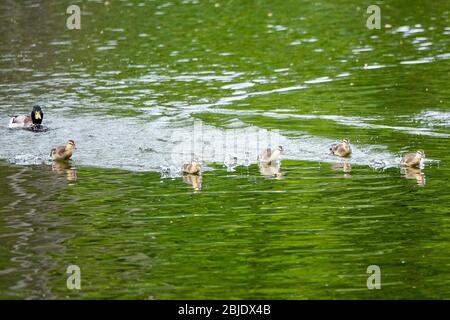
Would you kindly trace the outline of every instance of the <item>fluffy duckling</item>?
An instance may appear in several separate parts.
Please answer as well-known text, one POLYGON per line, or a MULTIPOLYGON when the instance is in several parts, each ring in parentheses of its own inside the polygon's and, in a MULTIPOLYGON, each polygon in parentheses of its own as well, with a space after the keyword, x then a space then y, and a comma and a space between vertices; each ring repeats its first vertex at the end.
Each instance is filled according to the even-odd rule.
POLYGON ((425 154, 423 150, 418 150, 415 154, 413 153, 407 154, 403 157, 401 161, 401 165, 409 167, 413 167, 416 168, 420 167, 421 161, 425 158, 425 154))
POLYGON ((331 145, 330 149, 330 153, 333 155, 339 156, 342 157, 347 157, 351 155, 352 151, 349 140, 347 139, 343 139, 341 143, 339 143, 331 145))
POLYGON ((40 126, 43 120, 44 114, 40 106, 36 105, 35 105, 30 115, 25 115, 15 116, 10 119, 9 124, 9 128, 31 128, 35 127, 40 126))
POLYGON ((279 146, 273 149, 268 148, 262 152, 262 154, 258 156, 258 161, 261 163, 269 165, 276 163, 279 159, 282 152, 283 152, 283 146, 279 146))
POLYGON ((200 163, 196 160, 192 160, 190 163, 184 164, 183 163, 182 169, 182 173, 185 174, 199 174, 201 169, 201 167, 200 163))
POLYGON ((69 140, 66 146, 59 146, 55 148, 52 149, 50 155, 51 156, 53 160, 66 160, 70 159, 73 153, 73 151, 75 147, 75 143, 73 140, 69 140))

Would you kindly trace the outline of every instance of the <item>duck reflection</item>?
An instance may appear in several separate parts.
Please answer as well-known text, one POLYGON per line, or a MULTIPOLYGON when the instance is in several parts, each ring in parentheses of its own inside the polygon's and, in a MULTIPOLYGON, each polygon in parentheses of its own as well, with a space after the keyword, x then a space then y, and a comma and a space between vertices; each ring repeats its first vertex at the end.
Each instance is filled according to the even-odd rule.
POLYGON ((56 172, 60 174, 66 174, 66 179, 69 181, 75 181, 77 180, 77 176, 76 169, 71 167, 68 161, 54 161, 52 164, 52 171, 56 172))
POLYGON ((341 162, 339 163, 333 163, 331 167, 333 171, 340 171, 344 172, 344 177, 347 178, 351 178, 351 175, 348 173, 350 173, 352 168, 350 163, 346 162, 341 162))
POLYGON ((417 184, 420 186, 424 186, 426 183, 426 179, 425 174, 420 170, 422 169, 411 167, 400 167, 400 172, 404 178, 409 179, 416 179, 417 184))
POLYGON ((262 175, 269 178, 274 178, 280 180, 284 178, 283 172, 281 172, 281 169, 279 164, 269 164, 260 162, 258 165, 259 166, 259 170, 261 174, 262 175))
POLYGON ((193 174, 184 174, 182 177, 184 183, 189 184, 190 184, 195 191, 198 191, 202 189, 202 177, 201 175, 193 174))

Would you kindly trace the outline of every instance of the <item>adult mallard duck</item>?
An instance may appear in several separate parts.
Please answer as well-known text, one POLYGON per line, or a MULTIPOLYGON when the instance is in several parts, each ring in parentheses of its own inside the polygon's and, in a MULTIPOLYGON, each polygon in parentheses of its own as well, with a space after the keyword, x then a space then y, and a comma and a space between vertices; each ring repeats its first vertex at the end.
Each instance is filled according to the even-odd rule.
POLYGON ((347 157, 351 155, 352 151, 349 140, 347 139, 343 139, 342 142, 335 144, 331 145, 330 149, 330 153, 333 155, 339 156, 342 157, 347 157))
POLYGON ((183 164, 182 169, 182 173, 185 174, 199 174, 201 169, 201 167, 200 163, 196 160, 193 160, 189 163, 183 164))
POLYGON ((51 150, 50 155, 51 156, 53 160, 66 160, 70 159, 73 153, 73 151, 75 147, 75 143, 73 140, 69 140, 66 146, 59 146, 51 150))
POLYGON ((420 167, 421 161, 425 158, 425 154, 423 150, 419 150, 415 153, 406 154, 401 161, 401 165, 409 167, 416 167, 414 168, 420 167))
POLYGON ((261 153, 258 157, 259 162, 267 165, 271 165, 275 163, 279 160, 280 156, 283 151, 283 146, 279 146, 273 149, 268 148, 261 153))
POLYGON ((35 127, 40 126, 43 120, 44 114, 40 106, 36 105, 35 105, 30 115, 25 115, 15 116, 10 119, 9 124, 9 128, 31 128, 35 127))

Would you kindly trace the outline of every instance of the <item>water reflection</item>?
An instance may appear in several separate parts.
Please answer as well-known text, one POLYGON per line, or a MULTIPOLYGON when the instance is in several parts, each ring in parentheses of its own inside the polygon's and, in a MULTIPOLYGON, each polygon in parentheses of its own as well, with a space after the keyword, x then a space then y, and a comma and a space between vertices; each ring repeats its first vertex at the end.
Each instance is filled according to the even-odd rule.
POLYGON ((261 162, 258 164, 260 173, 265 177, 270 178, 274 178, 278 180, 280 180, 284 178, 284 174, 281 170, 280 164, 266 164, 261 162))
MULTIPOLYGON (((7 98, 0 105, 0 158, 23 166, 0 166, 0 236, 2 240, 0 296, 10 298, 73 297, 61 281, 67 262, 79 263, 92 283, 79 293, 82 298, 146 298, 150 292, 155 298, 323 298, 325 283, 333 298, 378 298, 377 293, 365 289, 364 266, 376 262, 390 267, 389 291, 382 290, 385 298, 440 298, 450 296, 445 268, 448 264, 448 218, 442 204, 448 199, 448 147, 450 115, 448 111, 448 36, 450 32, 447 2, 413 0, 390 7, 392 29, 370 34, 359 19, 348 20, 355 8, 321 0, 273 2, 270 15, 255 13, 255 3, 220 2, 221 8, 213 11, 208 1, 186 0, 167 9, 150 0, 137 5, 131 1, 118 1, 105 17, 104 6, 87 0, 84 13, 90 16, 90 32, 69 33, 60 25, 64 7, 44 1, 0 1, 0 19, 10 22, 0 26, 0 95, 7 98), (202 176, 186 175, 178 180, 181 163, 192 159, 192 152, 208 163, 221 164, 229 153, 238 155, 239 175, 219 170, 207 172, 207 192, 196 192, 199 205, 185 206, 192 201, 192 190, 202 190, 202 176), (402 178, 398 173, 398 153, 421 145, 443 164, 427 166, 427 172, 434 180, 411 197, 410 184, 425 184, 425 175, 416 169, 402 168, 402 178), (7 130, 7 118, 13 112, 29 112, 25 107, 35 100, 46 105, 46 124, 51 130, 36 135, 24 130, 7 130), (68 136, 83 142, 73 161, 77 169, 47 162, 49 150, 68 136), (287 150, 282 166, 253 165, 261 147, 281 143, 287 150), (346 133, 355 143, 349 164, 325 154, 330 143, 346 133), (326 161, 334 171, 316 169, 326 161), (160 183, 156 172, 161 167, 161 177, 173 178, 160 183), (281 180, 256 183, 262 177, 281 180), (349 177, 352 171, 353 179, 333 179, 336 175, 349 177), (327 30, 336 30, 336 37, 327 37, 327 30), (201 122, 199 132, 191 119, 201 122), (435 20, 428 20, 423 13, 431 13, 435 20), (279 190, 285 190, 282 197, 273 197, 279 190), (77 172, 84 177, 75 184, 77 172)), ((235 158, 226 163, 227 171, 235 171, 235 158)))
POLYGON ((200 191, 202 188, 202 177, 201 175, 191 174, 184 174, 182 177, 184 183, 191 185, 194 190, 196 191, 200 191))
MULTIPOLYGON (((0 175, 5 184, 0 203, 4 203, 0 225, 3 229, 2 238, 8 240, 4 243, 9 249, 2 261, 9 261, 6 269, 2 266, 1 273, 7 276, 9 285, 8 292, 9 296, 31 299, 56 299, 51 278, 55 272, 60 272, 62 268, 52 257, 53 254, 61 254, 64 250, 64 241, 71 237, 62 230, 68 223, 67 218, 56 217, 54 212, 59 212, 63 206, 53 199, 64 192, 64 185, 58 182, 45 166, 9 167, 0 162, 0 175)), ((3 289, 2 285, 6 282, 0 282, 0 289, 3 289)), ((6 291, 0 291, 3 296, 6 291)))
POLYGON ((71 167, 70 163, 67 161, 54 161, 52 164, 52 171, 53 171, 59 174, 65 174, 66 176, 67 181, 73 182, 77 180, 77 175, 76 168, 71 167))
POLYGON ((338 163, 334 163, 331 165, 331 169, 335 171, 341 171, 344 173, 344 177, 347 178, 351 178, 351 175, 348 173, 350 173, 352 168, 350 163, 346 162, 342 162, 338 163))
POLYGON ((402 167, 401 166, 400 171, 403 177, 407 179, 415 179, 418 185, 421 186, 425 186, 426 182, 426 178, 424 173, 423 173, 421 169, 417 168, 409 167, 402 167))

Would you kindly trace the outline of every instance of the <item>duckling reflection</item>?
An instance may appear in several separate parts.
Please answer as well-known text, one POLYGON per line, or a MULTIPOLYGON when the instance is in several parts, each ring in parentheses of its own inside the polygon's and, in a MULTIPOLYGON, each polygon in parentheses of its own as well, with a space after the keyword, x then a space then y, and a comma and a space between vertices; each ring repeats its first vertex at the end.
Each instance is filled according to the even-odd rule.
POLYGON ((420 170, 422 169, 411 167, 402 167, 401 166, 400 171, 403 177, 407 179, 416 179, 417 184, 420 186, 424 186, 426 183, 426 179, 425 174, 420 170))
POLYGON ((344 173, 344 177, 347 178, 351 178, 351 175, 348 173, 350 173, 352 168, 350 163, 346 162, 342 162, 344 163, 333 163, 331 167, 333 171, 341 171, 344 173))
POLYGON ((259 170, 261 174, 262 175, 269 178, 274 178, 280 180, 284 178, 283 172, 281 172, 280 165, 278 164, 273 164, 273 165, 261 162, 257 165, 259 166, 259 170))
POLYGON ((66 174, 66 179, 69 181, 75 181, 77 180, 77 176, 76 169, 71 167, 68 161, 56 161, 52 163, 52 171, 56 172, 60 174, 66 174))
POLYGON ((184 174, 182 177, 184 183, 189 184, 192 186, 195 191, 198 191, 202 189, 202 177, 201 175, 193 174, 184 174))

